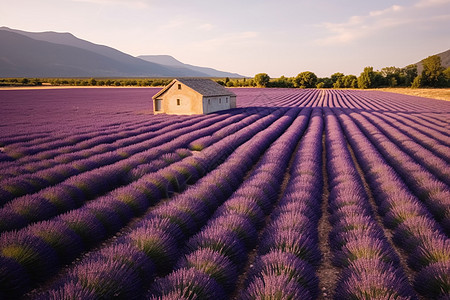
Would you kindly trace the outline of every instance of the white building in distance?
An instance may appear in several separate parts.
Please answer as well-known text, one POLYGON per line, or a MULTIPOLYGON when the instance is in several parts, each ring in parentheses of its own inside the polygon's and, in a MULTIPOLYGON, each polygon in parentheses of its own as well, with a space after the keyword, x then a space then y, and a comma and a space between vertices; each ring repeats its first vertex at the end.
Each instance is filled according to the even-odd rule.
POLYGON ((194 78, 180 78, 174 80, 155 95, 153 97, 153 110, 154 114, 164 113, 169 114, 206 114, 218 111, 225 110, 236 107, 236 95, 228 89, 210 79, 194 78))

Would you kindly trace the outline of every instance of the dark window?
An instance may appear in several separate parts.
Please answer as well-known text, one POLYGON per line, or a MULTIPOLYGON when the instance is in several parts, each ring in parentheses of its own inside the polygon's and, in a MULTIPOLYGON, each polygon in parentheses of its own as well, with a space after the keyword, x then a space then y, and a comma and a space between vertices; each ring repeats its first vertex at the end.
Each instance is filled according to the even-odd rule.
POLYGON ((181 103, 180 99, 177 99, 177 105, 180 105, 180 101, 181 103))
POLYGON ((219 104, 221 104, 221 98, 219 98, 219 104))
POLYGON ((211 99, 208 99, 208 104, 211 104, 211 99))
POLYGON ((181 90, 181 84, 178 84, 178 89, 181 90))
POLYGON ((155 111, 162 111, 162 100, 160 99, 156 99, 155 102, 155 111))

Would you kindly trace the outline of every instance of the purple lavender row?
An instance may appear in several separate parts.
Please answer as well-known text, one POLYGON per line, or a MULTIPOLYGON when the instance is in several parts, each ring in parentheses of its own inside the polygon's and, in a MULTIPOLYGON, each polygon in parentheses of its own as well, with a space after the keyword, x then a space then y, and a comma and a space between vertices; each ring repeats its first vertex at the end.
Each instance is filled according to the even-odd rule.
MULTIPOLYGON (((361 114, 389 139, 394 143, 412 158, 416 160, 419 164, 428 169, 431 173, 448 186, 450 183, 450 164, 445 160, 434 154, 435 153, 427 149, 415 142, 408 136, 404 134, 398 129, 374 115, 363 112, 362 111, 361 114)), ((448 146, 443 148, 447 148, 447 153, 450 148, 448 146)))
MULTIPOLYGON (((66 138, 68 134, 73 134, 74 130, 78 135, 89 134, 95 132, 101 133, 106 129, 117 129, 125 127, 136 128, 139 126, 143 126, 150 122, 147 120, 137 120, 129 121, 124 120, 119 124, 110 124, 106 127, 89 127, 86 129, 78 129, 70 128, 70 131, 59 131, 51 130, 47 129, 39 132, 33 133, 20 133, 12 131, 5 132, 5 134, 0 137, 0 145, 3 146, 9 145, 20 144, 24 146, 28 146, 35 145, 42 143, 48 143, 60 139, 66 138)), ((165 120, 162 118, 154 118, 156 119, 151 121, 159 122, 165 120)))
POLYGON ((226 149, 233 150, 231 146, 239 146, 225 161, 185 191, 147 213, 132 229, 108 246, 100 249, 82 260, 72 268, 67 271, 50 289, 42 294, 42 298, 69 297, 74 291, 88 293, 94 293, 103 297, 109 298, 112 293, 120 297, 130 299, 139 299, 156 274, 163 274, 169 272, 178 257, 185 241, 202 226, 222 202, 226 200, 241 183, 246 173, 258 159, 261 154, 277 136, 278 132, 284 129, 277 126, 283 111, 278 110, 248 126, 252 127, 246 133, 251 139, 241 145, 242 139, 237 139, 232 136, 228 136, 218 143, 206 149, 200 153, 203 157, 217 160, 221 157, 208 155, 207 150, 214 152, 226 149), (114 253, 116 248, 126 248, 136 256, 144 257, 146 261, 133 264, 118 258, 114 253), (127 286, 130 281, 134 281, 133 288, 127 286), (109 272, 108 277, 104 276, 105 272, 109 272), (105 291, 104 286, 110 287, 105 291), (270 125, 267 129, 263 127, 270 125))
MULTIPOLYGON (((101 139, 99 144, 90 149, 90 147, 94 145, 85 145, 83 141, 82 141, 73 147, 56 149, 52 150, 53 154, 47 157, 49 153, 46 151, 42 153, 43 157, 41 157, 41 152, 35 155, 27 156, 27 158, 15 161, 14 165, 15 167, 5 170, 5 176, 13 176, 36 172, 40 170, 47 169, 58 165, 63 164, 108 152, 115 151, 120 148, 147 141, 152 138, 158 137, 158 135, 182 128, 180 126, 180 121, 176 118, 171 120, 160 125, 150 126, 146 132, 136 135, 129 135, 124 132, 118 134, 123 138, 115 141, 111 140, 108 141, 109 137, 107 135, 106 140, 101 139)), ((185 126, 194 125, 196 121, 204 120, 207 118, 205 117, 198 119, 189 119, 181 123, 185 126)))
MULTIPOLYGON (((41 139, 32 140, 24 142, 19 142, 8 141, 5 149, 14 153, 14 157, 15 159, 34 154, 40 152, 57 148, 62 148, 68 146, 72 146, 77 143, 101 136, 112 134, 116 134, 127 129, 122 125, 120 128, 110 127, 106 129, 104 127, 97 130, 92 130, 85 132, 78 132, 74 134, 74 132, 57 134, 53 133, 50 137, 41 139)), ((131 124, 130 130, 135 130, 146 126, 141 123, 137 124, 131 124)), ((154 119, 151 123, 147 121, 148 125, 154 126, 163 121, 159 119, 154 119)))
POLYGON ((200 130, 211 130, 211 126, 217 126, 216 122, 222 121, 226 120, 227 116, 216 115, 186 127, 179 128, 177 124, 177 130, 165 132, 169 127, 164 130, 165 134, 161 135, 149 140, 145 140, 119 149, 72 162, 71 163, 58 165, 52 168, 40 171, 33 174, 28 174, 0 182, 0 198, 3 204, 15 197, 36 192, 48 186, 57 184, 72 176, 80 174, 84 172, 115 163, 119 163, 125 159, 135 156, 143 152, 145 153, 143 159, 145 159, 145 155, 152 152, 152 148, 156 147, 162 144, 171 142, 173 139, 178 137, 178 141, 185 142, 175 148, 186 147, 191 140, 196 138, 196 136, 190 137, 196 134, 200 130))
POLYGON ((322 139, 323 125, 322 112, 320 108, 313 108, 307 131, 300 141, 299 147, 294 157, 290 171, 289 181, 282 197, 271 215, 270 220, 262 235, 258 247, 258 254, 245 282, 245 286, 238 299, 315 299, 318 294, 318 280, 315 271, 321 260, 321 255, 318 245, 318 222, 321 212, 320 206, 323 182, 321 169, 322 161, 322 139))
POLYGON ((417 272, 414 284, 415 289, 424 296, 436 299, 440 297, 444 298, 450 296, 450 278, 448 277, 450 265, 448 258, 450 254, 450 241, 422 203, 411 192, 392 167, 387 164, 383 157, 356 125, 350 117, 341 111, 336 111, 338 118, 348 140, 355 152, 356 157, 365 174, 372 191, 381 216, 385 225, 393 230, 393 241, 408 254, 408 265, 417 272))
POLYGON ((274 202, 277 198, 291 154, 307 125, 310 109, 305 109, 297 116, 299 109, 293 108, 283 118, 292 123, 287 129, 270 147, 264 154, 249 175, 247 180, 238 188, 228 200, 224 202, 214 214, 205 227, 187 242, 186 252, 176 265, 175 271, 165 277, 158 279, 153 286, 152 291, 147 297, 157 299, 173 298, 175 296, 182 297, 190 293, 200 298, 205 297, 223 298, 229 297, 235 287, 236 282, 239 271, 245 263, 247 255, 253 248, 257 239, 257 232, 263 224, 265 216, 270 212, 274 202), (196 288, 205 289, 209 284, 217 286, 206 295, 201 292, 196 295, 196 288), (198 274, 200 281, 187 274, 198 274), (193 287, 187 290, 179 289, 183 286, 193 287))
POLYGON ((49 131, 53 133, 70 131, 74 128, 84 129, 88 128, 92 129, 111 126, 125 121, 140 121, 148 119, 148 115, 136 113, 140 110, 148 109, 148 101, 144 101, 159 89, 129 89, 121 91, 112 89, 107 90, 81 89, 73 90, 62 89, 58 90, 1 91, 0 96, 2 103, 2 116, 1 125, 13 125, 1 134, 28 134, 43 131, 49 131), (61 123, 67 126, 61 127, 61 123))
POLYGON ((450 146, 449 130, 442 126, 437 125, 435 126, 427 126, 423 124, 423 120, 419 117, 415 115, 411 115, 407 116, 402 114, 387 113, 386 115, 395 118, 406 125, 411 127, 429 137, 443 144, 448 147, 450 146))
MULTIPOLYGON (((426 113, 418 114, 411 115, 403 113, 399 113, 398 116, 401 116, 404 121, 405 119, 405 122, 410 121, 417 122, 421 124, 421 125, 425 127, 425 131, 427 128, 435 130, 445 134, 449 128, 449 122, 444 118, 444 119, 433 117, 436 115, 431 113, 429 114, 426 113)), ((446 117, 444 116, 449 115, 447 114, 443 116, 446 117)))
POLYGON ((444 145, 438 141, 419 131, 416 128, 406 124, 398 120, 395 115, 382 114, 377 112, 372 113, 378 117, 382 119, 398 130, 412 139, 417 143, 421 145, 434 153, 443 159, 448 163, 450 162, 450 154, 448 150, 449 148, 448 146, 444 145))
MULTIPOLYGON (((217 164, 221 157, 202 154, 190 157, 165 169, 160 170, 155 174, 149 174, 131 185, 115 191, 109 195, 98 199, 77 210, 73 210, 53 220, 38 223, 30 226, 18 232, 3 233, 0 238, 1 242, 0 260, 5 261, 6 267, 0 270, 2 273, 0 277, 6 279, 0 282, 0 291, 8 295, 18 295, 30 288, 36 282, 41 281, 52 274, 61 264, 71 260, 78 255, 104 239, 109 234, 116 232, 128 222, 132 217, 142 214, 148 207, 167 195, 172 185, 178 185, 187 180, 198 179, 209 169, 217 164), (34 275, 34 269, 38 272, 34 275), (27 257, 28 253, 32 257, 27 257)), ((239 145, 253 136, 276 119, 275 115, 270 115, 254 123, 235 137, 227 137, 215 145, 211 146, 212 150, 230 154, 239 145)), ((203 184, 212 184, 211 179, 203 184)))
MULTIPOLYGON (((402 177, 404 181, 408 186, 417 196, 420 200, 424 202, 429 210, 444 229, 447 234, 450 234, 450 190, 448 185, 438 179, 424 167, 413 159, 387 138, 383 133, 360 114, 352 113, 350 115, 360 128, 376 146, 379 151, 385 158, 402 177)), ((445 163, 443 167, 448 164, 445 163)))
POLYGON ((238 89, 233 91, 238 93, 240 98, 239 102, 241 106, 246 107, 256 106, 281 107, 293 107, 304 106, 304 104, 311 100, 311 95, 317 93, 313 90, 284 89, 267 89, 263 91, 259 89, 238 89))
MULTIPOLYGON (((139 152, 142 157, 139 157, 145 162, 148 158, 145 156, 153 156, 163 154, 152 150, 151 148, 163 143, 171 142, 172 138, 174 138, 173 134, 167 134, 159 138, 144 142, 114 151, 77 161, 67 164, 59 165, 49 169, 38 172, 34 174, 27 174, 5 181, 0 184, 1 188, 0 190, 1 200, 6 202, 12 199, 16 196, 33 193, 41 189, 61 182, 72 176, 91 170, 91 172, 100 172, 96 168, 104 166, 104 170, 108 170, 111 166, 107 166, 116 163, 117 167, 113 168, 113 173, 117 172, 122 173, 126 171, 127 165, 126 159, 131 157, 134 153, 134 159, 138 158, 139 152), (121 167, 126 167, 122 171, 121 167)), ((199 123, 206 126, 210 125, 214 122, 215 118, 211 120, 207 120, 206 123, 199 123)), ((188 128, 198 128, 198 124, 195 124, 188 128)))
MULTIPOLYGON (((365 110, 382 111, 409 111, 420 110, 415 103, 410 101, 406 104, 403 98, 397 99, 391 99, 387 102, 385 98, 380 98, 380 93, 373 93, 369 91, 335 91, 344 97, 343 101, 346 102, 347 97, 352 98, 354 102, 359 104, 358 110, 360 108, 365 110)), ((342 108, 346 108, 343 105, 342 108)))
MULTIPOLYGON (((173 152, 175 148, 190 141, 181 136, 167 144, 159 146, 108 166, 99 168, 70 178, 55 187, 51 187, 34 194, 16 198, 0 209, 0 232, 2 231, 22 228, 32 222, 44 220, 66 211, 80 206, 86 201, 102 194, 118 186, 130 183, 148 172, 153 172, 167 165, 191 154, 182 149, 173 152), (62 199, 69 199, 69 201, 62 201, 62 199)), ((243 119, 238 115, 216 123, 207 129, 200 129, 188 135, 190 140, 202 135, 214 132, 218 129, 223 132, 234 132, 253 122, 261 116, 253 115, 243 119), (236 126, 233 121, 240 121, 236 126)))
POLYGON ((330 109, 325 109, 326 130, 326 142, 327 164, 330 191, 329 202, 330 220, 332 228, 329 238, 332 251, 334 265, 341 268, 337 285, 335 291, 334 299, 359 299, 367 297, 371 299, 415 299, 416 297, 399 262, 399 258, 390 244, 374 217, 367 195, 347 147, 347 142, 336 118, 330 109))
POLYGON ((434 105, 429 102, 425 105, 421 104, 419 100, 418 102, 417 99, 418 98, 405 95, 400 95, 391 93, 387 94, 380 94, 379 92, 367 91, 352 91, 357 97, 364 109, 380 110, 395 111, 400 111, 421 112, 425 110, 430 109, 430 105, 434 105), (372 102, 377 107, 371 107, 372 102))
POLYGON ((349 92, 351 93, 342 93, 344 97, 348 94, 355 102, 360 104, 361 109, 367 110, 382 111, 396 111, 401 110, 403 111, 412 109, 409 106, 398 102, 399 101, 386 101, 379 98, 379 93, 373 94, 369 92, 369 93, 354 91, 349 92))
POLYGON ((130 170, 128 173, 120 174, 120 170, 129 170, 122 165, 115 171, 111 166, 105 170, 98 169, 94 171, 68 181, 55 187, 51 187, 34 194, 21 197, 13 200, 0 209, 0 232, 20 229, 32 223, 49 219, 63 213, 83 206, 86 201, 105 192, 111 191, 119 186, 127 185, 150 173, 155 172, 183 159, 193 154, 187 149, 178 149, 173 152, 164 154, 147 164, 138 165, 130 170))
POLYGON ((20 146, 15 148, 20 149, 17 151, 13 148, 12 152, 20 153, 22 148, 26 154, 14 162, 14 165, 18 165, 22 166, 29 165, 34 162, 38 162, 44 159, 47 160, 52 159, 60 155, 69 153, 82 152, 84 150, 92 149, 84 155, 86 156, 78 156, 81 158, 91 155, 98 154, 91 148, 104 144, 108 144, 108 148, 113 149, 114 143, 118 143, 119 140, 125 140, 144 134, 153 132, 161 129, 171 124, 183 121, 181 120, 183 119, 163 122, 156 120, 152 120, 146 124, 133 124, 133 126, 121 126, 118 128, 113 128, 103 129, 97 132, 92 132, 88 135, 84 134, 81 136, 76 134, 69 137, 66 136, 60 139, 62 144, 65 141, 70 141, 70 145, 55 145, 55 142, 45 143, 40 143, 38 147, 34 146, 30 147, 31 151, 20 146))
MULTIPOLYGON (((100 144, 92 149, 87 149, 72 153, 70 151, 67 153, 63 152, 51 159, 47 159, 40 161, 27 163, 25 158, 24 166, 18 166, 5 171, 11 175, 20 175, 25 173, 36 172, 40 170, 51 168, 61 164, 66 164, 73 161, 87 158, 90 156, 97 154, 97 155, 108 152, 117 150, 117 148, 132 145, 139 142, 144 142, 150 138, 157 136, 154 132, 152 132, 139 136, 125 137, 121 141, 117 141, 112 145, 107 144, 105 145, 100 144)), ((172 130, 176 130, 178 128, 176 122, 172 122, 172 130)), ((21 164, 23 160, 19 160, 14 163, 17 164, 21 164)), ((186 123, 186 125, 192 125, 196 123, 191 122, 190 123, 186 123)), ((164 128, 162 131, 165 132, 164 128)))

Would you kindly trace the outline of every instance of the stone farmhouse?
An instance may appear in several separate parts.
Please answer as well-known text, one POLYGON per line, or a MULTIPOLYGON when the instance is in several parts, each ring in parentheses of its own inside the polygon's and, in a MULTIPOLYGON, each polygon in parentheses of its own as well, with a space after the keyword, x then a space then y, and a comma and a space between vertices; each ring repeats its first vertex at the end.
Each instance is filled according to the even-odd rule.
POLYGON ((206 114, 222 110, 225 110, 236 107, 236 95, 231 91, 212 80, 199 78, 180 78, 174 80, 155 95, 153 97, 153 110, 155 114, 163 113, 170 114, 184 114, 188 115, 197 114, 206 114))

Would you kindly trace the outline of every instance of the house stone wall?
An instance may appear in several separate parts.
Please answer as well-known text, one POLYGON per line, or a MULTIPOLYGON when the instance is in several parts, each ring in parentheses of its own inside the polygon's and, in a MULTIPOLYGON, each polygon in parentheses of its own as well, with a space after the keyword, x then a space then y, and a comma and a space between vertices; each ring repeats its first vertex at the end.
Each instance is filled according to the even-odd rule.
POLYGON ((218 96, 214 97, 203 97, 203 110, 205 114, 210 113, 222 110, 230 109, 231 107, 231 101, 230 96, 218 96))
POLYGON ((203 109, 202 100, 203 96, 198 93, 187 86, 178 82, 176 82, 164 93, 156 99, 162 99, 162 111, 153 111, 157 114, 159 113, 174 114, 203 114, 203 109), (181 89, 178 89, 178 84, 181 84, 181 89), (178 98, 179 100, 179 105, 178 102, 178 98))

